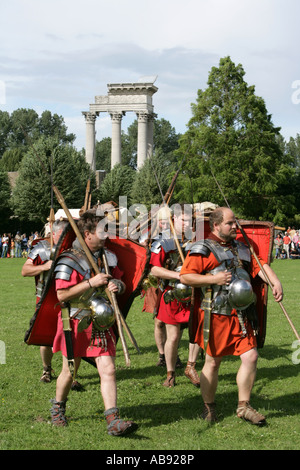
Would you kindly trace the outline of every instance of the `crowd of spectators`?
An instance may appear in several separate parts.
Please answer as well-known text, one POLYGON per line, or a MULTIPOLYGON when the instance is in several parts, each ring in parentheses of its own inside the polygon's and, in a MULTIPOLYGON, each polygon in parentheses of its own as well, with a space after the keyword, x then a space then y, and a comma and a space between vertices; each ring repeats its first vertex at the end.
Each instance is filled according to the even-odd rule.
POLYGON ((32 243, 34 239, 40 236, 38 232, 31 233, 31 234, 28 238, 25 232, 22 234, 18 231, 15 235, 8 233, 4 233, 0 238, 0 254, 1 258, 27 258, 29 251, 30 253, 32 243))
POLYGON ((295 227, 288 227, 287 231, 278 233, 275 239, 275 259, 300 259, 300 243, 299 230, 296 230, 295 227))
MULTIPOLYGON (((33 240, 40 237, 40 235, 37 231, 33 233, 27 238, 26 232, 22 234, 18 231, 15 235, 3 233, 0 237, 0 254, 1 258, 9 257, 12 258, 27 258, 28 254, 30 251, 33 240)), ((300 230, 296 230, 295 227, 289 227, 285 232, 278 232, 278 233, 274 241, 275 247, 275 259, 300 259, 300 230)))

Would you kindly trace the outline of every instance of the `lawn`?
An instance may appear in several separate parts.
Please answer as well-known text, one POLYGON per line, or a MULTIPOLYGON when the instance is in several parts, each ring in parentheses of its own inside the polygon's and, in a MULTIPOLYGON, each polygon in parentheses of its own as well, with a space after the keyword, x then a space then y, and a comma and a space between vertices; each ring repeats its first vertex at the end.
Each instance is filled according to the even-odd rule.
MULTIPOLYGON (((268 425, 260 429, 244 422, 236 417, 237 393, 235 378, 239 363, 238 358, 227 358, 222 362, 216 400, 219 414, 219 422, 211 427, 198 418, 203 408, 199 390, 192 386, 185 377, 182 369, 177 370, 177 386, 170 390, 162 386, 167 371, 155 366, 158 356, 154 341, 152 315, 141 312, 143 301, 138 296, 126 318, 141 351, 139 355, 126 337, 131 360, 131 368, 126 367, 120 341, 117 348, 117 359, 118 403, 123 417, 137 421, 139 426, 137 433, 121 439, 107 435, 99 384, 99 379, 95 369, 84 361, 80 367, 78 379, 85 389, 81 392, 70 392, 67 408, 68 428, 54 428, 50 423, 50 399, 55 396, 56 380, 47 385, 39 381, 42 370, 38 346, 26 346, 23 339, 34 311, 34 282, 32 278, 21 278, 21 269, 24 259, 0 259, 1 300, 0 317, 0 401, 1 412, 0 433, 0 450, 103 450, 117 453, 122 450, 133 451, 156 451, 239 450, 298 450, 300 446, 299 394, 300 386, 300 347, 281 309, 269 294, 267 335, 264 348, 260 350, 257 378, 250 403, 267 417, 268 425)), ((299 304, 300 300, 299 280, 300 260, 275 260, 271 265, 283 283, 285 294, 283 303, 298 332, 300 328, 299 304)), ((183 362, 187 361, 188 337, 185 330, 180 346, 179 354, 183 362)), ((56 376, 60 373, 61 363, 60 354, 55 354, 53 363, 56 376)), ((200 357, 196 366, 200 372, 203 361, 200 357)))

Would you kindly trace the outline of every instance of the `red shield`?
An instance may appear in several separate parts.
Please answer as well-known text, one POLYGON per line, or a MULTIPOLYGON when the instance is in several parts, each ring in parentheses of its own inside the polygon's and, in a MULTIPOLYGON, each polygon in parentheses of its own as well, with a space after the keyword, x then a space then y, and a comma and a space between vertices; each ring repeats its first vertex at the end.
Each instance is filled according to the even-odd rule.
MULTIPOLYGON (((256 254, 268 264, 270 265, 274 238, 274 224, 269 222, 251 221, 239 221, 242 228, 245 232, 256 254)), ((256 309, 258 317, 259 328, 257 338, 257 342, 258 348, 262 348, 264 345, 266 335, 267 319, 267 310, 268 286, 258 275, 252 282, 253 289, 257 297, 256 309)), ((237 239, 242 241, 247 244, 242 234, 238 232, 237 239)))
MULTIPOLYGON (((147 248, 135 242, 128 239, 117 238, 112 240, 107 240, 106 246, 118 256, 118 266, 124 274, 122 279, 126 285, 126 290, 124 294, 118 297, 118 303, 125 319, 134 299, 139 293, 141 284, 148 268, 149 256, 147 248)), ((50 271, 49 276, 41 297, 37 302, 35 312, 30 322, 30 327, 25 335, 24 341, 30 345, 45 345, 52 346, 56 331, 57 323, 57 316, 60 310, 56 294, 54 278, 53 276, 55 263, 53 263, 50 271)), ((56 248, 54 256, 55 261, 63 251, 70 248, 75 238, 75 233, 69 224, 62 234, 56 248)))

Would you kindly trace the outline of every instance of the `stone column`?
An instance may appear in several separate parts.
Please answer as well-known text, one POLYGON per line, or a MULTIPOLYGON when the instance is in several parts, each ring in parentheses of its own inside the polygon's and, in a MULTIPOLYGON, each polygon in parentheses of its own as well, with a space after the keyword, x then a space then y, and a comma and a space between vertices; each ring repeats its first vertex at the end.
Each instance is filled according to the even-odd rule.
POLYGON ((139 112, 137 113, 138 123, 138 131, 137 154, 137 168, 139 169, 142 167, 146 160, 147 156, 147 148, 148 142, 147 138, 148 122, 148 113, 144 112, 139 112))
POLYGON ((95 171, 96 167, 95 156, 95 123, 97 116, 97 114, 89 112, 84 112, 82 113, 85 117, 86 125, 86 140, 85 157, 87 162, 90 166, 93 171, 95 171))
POLYGON ((155 115, 153 114, 149 114, 148 117, 147 137, 147 152, 150 157, 152 156, 153 152, 153 143, 154 125, 154 119, 155 115))
POLYGON ((117 112, 113 113, 111 113, 112 125, 112 129, 111 152, 111 169, 117 164, 121 164, 121 123, 123 115, 123 113, 117 112))

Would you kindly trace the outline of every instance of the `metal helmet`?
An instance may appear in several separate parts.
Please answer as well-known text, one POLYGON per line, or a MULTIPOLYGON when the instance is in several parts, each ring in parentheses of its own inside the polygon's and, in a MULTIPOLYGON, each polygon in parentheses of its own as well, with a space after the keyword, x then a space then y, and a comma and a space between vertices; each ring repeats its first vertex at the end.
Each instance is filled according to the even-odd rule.
POLYGON ((192 291, 192 287, 184 284, 179 281, 178 280, 175 284, 174 289, 174 295, 175 299, 184 303, 187 302, 189 302, 191 297, 192 291))
POLYGON ((243 310, 247 308, 250 304, 254 302, 255 298, 251 284, 248 280, 244 279, 235 279, 230 285, 228 289, 229 294, 228 297, 229 302, 232 307, 238 310, 243 310))
POLYGON ((99 295, 96 295, 91 297, 90 304, 90 308, 92 313, 93 319, 93 324, 95 328, 99 331, 103 331, 109 328, 114 325, 115 319, 115 315, 113 307, 109 303, 106 299, 99 295))

